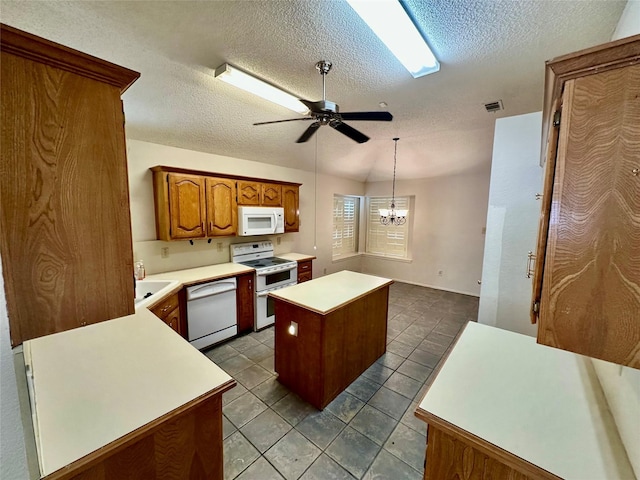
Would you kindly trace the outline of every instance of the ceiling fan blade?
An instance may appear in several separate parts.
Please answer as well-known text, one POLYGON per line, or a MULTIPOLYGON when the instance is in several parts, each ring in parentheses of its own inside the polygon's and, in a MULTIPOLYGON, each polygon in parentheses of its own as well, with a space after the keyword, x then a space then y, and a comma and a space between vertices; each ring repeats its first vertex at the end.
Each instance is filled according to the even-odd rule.
POLYGON ((320 126, 320 123, 316 121, 309 126, 298 139, 295 143, 303 143, 309 140, 320 126))
POLYGON ((332 120, 329 124, 330 126, 358 143, 366 143, 370 138, 357 130, 344 123, 337 120, 332 120))
POLYGON ((303 118, 287 119, 275 121, 271 121, 254 123, 253 125, 263 125, 267 124, 280 123, 294 121, 298 121, 311 120, 314 118, 310 117, 305 117, 303 118))
POLYGON ((374 111, 372 112, 355 112, 339 113, 343 120, 366 121, 391 121, 393 118, 392 114, 388 112, 374 111))

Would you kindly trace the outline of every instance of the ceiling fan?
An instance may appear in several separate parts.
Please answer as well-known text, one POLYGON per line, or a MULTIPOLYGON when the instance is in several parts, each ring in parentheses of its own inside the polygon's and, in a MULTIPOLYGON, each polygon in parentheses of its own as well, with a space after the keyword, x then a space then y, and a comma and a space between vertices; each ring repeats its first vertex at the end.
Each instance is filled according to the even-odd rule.
POLYGON ((326 100, 325 77, 332 67, 332 63, 328 61, 323 60, 316 63, 316 68, 322 77, 323 81, 323 99, 319 101, 313 102, 303 99, 299 99, 301 103, 308 107, 310 111, 308 117, 255 123, 253 125, 261 125, 294 121, 298 121, 313 120, 313 122, 303 133, 297 140, 296 143, 303 143, 310 139, 320 126, 324 125, 328 125, 346 136, 359 143, 366 143, 370 138, 342 121, 344 120, 363 121, 391 121, 393 117, 389 112, 378 111, 366 112, 353 112, 339 113, 339 107, 336 103, 326 100))

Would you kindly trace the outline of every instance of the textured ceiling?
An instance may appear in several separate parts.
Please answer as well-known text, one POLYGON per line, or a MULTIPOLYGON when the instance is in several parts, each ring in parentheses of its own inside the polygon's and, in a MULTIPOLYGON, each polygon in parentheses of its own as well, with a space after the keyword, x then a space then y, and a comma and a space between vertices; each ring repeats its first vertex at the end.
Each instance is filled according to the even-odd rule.
POLYGON ((342 0, 238 0, 234 1, 36 1, 0 2, 0 20, 5 23, 141 72, 141 78, 124 94, 128 138, 313 171, 316 148, 319 171, 364 181, 388 180, 392 175, 393 137, 399 136, 397 178, 428 177, 489 168, 495 118, 542 110, 544 60, 609 41, 626 2, 611 0, 525 0, 406 0, 442 66, 438 73, 414 79, 342 0), (294 143, 308 124, 304 121, 252 127, 257 122, 297 117, 295 113, 238 90, 212 77, 213 69, 226 62, 250 72, 298 96, 312 101, 322 99, 322 80, 313 66, 324 58, 335 65, 327 77, 327 99, 339 103, 341 111, 380 110, 379 102, 386 102, 395 119, 391 122, 349 122, 372 139, 360 145, 328 127, 321 128, 313 139, 303 145, 294 143), (484 103, 502 99, 505 110, 491 115, 484 110, 484 103))

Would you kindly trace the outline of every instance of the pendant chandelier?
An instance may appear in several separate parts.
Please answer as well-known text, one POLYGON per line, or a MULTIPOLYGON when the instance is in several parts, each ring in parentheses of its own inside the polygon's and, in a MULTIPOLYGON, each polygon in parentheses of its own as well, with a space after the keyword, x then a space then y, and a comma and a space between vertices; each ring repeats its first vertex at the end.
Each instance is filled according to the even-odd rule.
POLYGON ((390 206, 390 209, 379 209, 380 219, 381 224, 386 225, 402 225, 406 223, 406 217, 409 210, 395 210, 395 180, 396 172, 397 150, 397 144, 399 137, 393 138, 395 143, 394 150, 394 164, 392 190, 392 198, 390 206))

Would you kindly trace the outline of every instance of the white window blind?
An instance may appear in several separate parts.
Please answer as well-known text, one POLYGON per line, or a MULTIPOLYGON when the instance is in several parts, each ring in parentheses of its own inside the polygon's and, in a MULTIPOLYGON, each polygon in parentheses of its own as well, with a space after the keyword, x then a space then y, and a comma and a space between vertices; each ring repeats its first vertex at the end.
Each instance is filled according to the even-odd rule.
POLYGON ((334 195, 333 208, 333 244, 332 249, 334 258, 345 255, 357 253, 358 247, 358 222, 359 198, 350 196, 334 195))
MULTIPOLYGON (((408 258, 409 254, 409 227, 410 223, 409 218, 412 212, 409 211, 406 224, 400 226, 394 225, 385 225, 381 224, 380 219, 379 208, 388 209, 391 202, 391 197, 368 197, 367 233, 366 252, 378 255, 397 258, 408 258)), ((409 210, 410 197, 395 197, 395 208, 409 210)))

